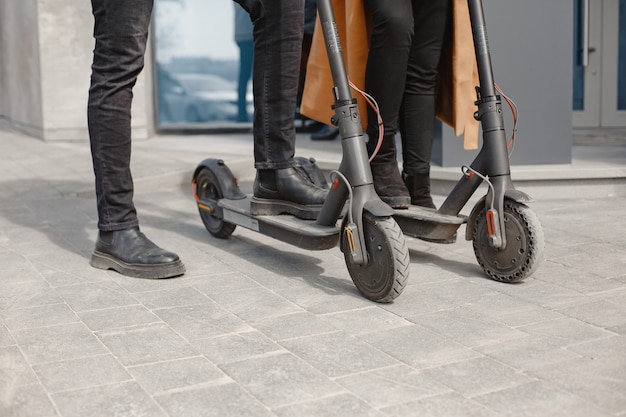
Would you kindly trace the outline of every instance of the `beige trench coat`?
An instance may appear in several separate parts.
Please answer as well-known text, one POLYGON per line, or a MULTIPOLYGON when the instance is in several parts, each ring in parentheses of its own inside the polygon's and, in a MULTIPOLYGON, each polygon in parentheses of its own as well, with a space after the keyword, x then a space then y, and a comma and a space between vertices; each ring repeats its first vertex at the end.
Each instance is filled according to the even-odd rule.
MULTIPOLYGON (((453 26, 447 35, 440 65, 437 92, 437 117, 443 122, 453 127, 457 136, 463 135, 463 149, 476 149, 478 145, 478 123, 474 118, 476 94, 475 86, 479 84, 467 0, 453 0, 453 26)), ((360 89, 364 89, 365 69, 369 47, 369 22, 362 0, 332 0, 338 33, 342 44, 342 51, 349 80, 360 89)), ((300 112, 307 117, 328 124, 334 113, 331 107, 334 101, 332 92, 333 84, 320 23, 318 18, 308 62, 303 97, 300 112)), ((366 102, 358 93, 353 92, 359 103, 359 108, 364 128, 367 123, 366 102)))

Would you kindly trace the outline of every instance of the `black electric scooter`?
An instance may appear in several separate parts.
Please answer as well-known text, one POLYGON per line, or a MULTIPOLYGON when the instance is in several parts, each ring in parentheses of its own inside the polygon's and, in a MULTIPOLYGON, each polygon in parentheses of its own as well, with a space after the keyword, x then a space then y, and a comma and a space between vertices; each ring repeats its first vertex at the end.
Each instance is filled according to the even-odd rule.
MULTIPOLYGON (((343 157, 338 170, 331 173, 332 184, 325 202, 316 221, 304 220, 288 215, 265 216, 251 214, 249 196, 241 192, 233 174, 222 160, 207 159, 198 164, 193 177, 193 188, 201 218, 208 231, 215 237, 228 238, 238 225, 305 249, 318 250, 334 248, 339 242, 350 275, 356 287, 368 299, 379 302, 390 302, 403 292, 409 273, 409 254, 403 233, 394 219, 394 211, 378 197, 375 191, 363 134, 361 120, 357 103, 351 94, 332 8, 331 0, 317 0, 318 13, 322 27, 334 85, 334 122, 340 129, 343 157)), ((312 181, 323 186, 326 181, 315 164, 304 158, 297 158, 301 168, 306 171, 312 181)))
POLYGON ((475 118, 481 123, 483 143, 479 153, 469 167, 463 167, 463 175, 438 210, 414 206, 406 210, 395 210, 394 217, 405 235, 439 243, 453 243, 456 239, 456 232, 461 224, 467 224, 465 235, 466 240, 472 240, 476 259, 487 275, 494 280, 505 282, 521 281, 532 274, 540 264, 543 257, 544 245, 543 231, 537 217, 525 204, 532 201, 528 195, 515 189, 511 181, 508 150, 502 110, 502 104, 495 85, 483 11, 482 0, 468 0, 480 85, 476 88, 477 94, 475 118), (468 217, 458 214, 483 182, 488 184, 488 193, 476 203, 468 217))

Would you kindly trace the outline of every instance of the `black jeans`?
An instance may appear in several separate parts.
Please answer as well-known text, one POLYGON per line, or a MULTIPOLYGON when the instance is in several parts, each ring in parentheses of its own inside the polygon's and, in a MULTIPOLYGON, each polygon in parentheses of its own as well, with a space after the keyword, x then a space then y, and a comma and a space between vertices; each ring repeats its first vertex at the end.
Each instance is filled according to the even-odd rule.
MULTIPOLYGON (((370 40, 371 42, 366 71, 365 88, 378 102, 385 129, 385 137, 393 137, 399 130, 400 111, 405 95, 417 95, 434 97, 437 78, 437 71, 445 30, 449 0, 364 0, 371 13, 373 26, 370 40)), ((367 133, 370 138, 376 138, 378 134, 377 119, 373 109, 368 108, 368 120, 367 133)), ((395 153, 387 155, 378 155, 395 160, 395 153)), ((434 112, 434 100, 432 106, 434 112)))
MULTIPOLYGON (((92 8, 95 21, 94 29, 95 45, 88 105, 88 122, 97 196, 98 228, 103 231, 122 230, 139 224, 133 201, 133 182, 130 169, 131 143, 131 114, 132 90, 144 65, 144 56, 154 0, 92 0, 92 8)), ((278 169, 294 166, 295 126, 294 121, 304 17, 303 0, 237 0, 249 13, 254 24, 255 54, 253 75, 255 111, 254 120, 254 149, 255 167, 261 169, 278 169)))

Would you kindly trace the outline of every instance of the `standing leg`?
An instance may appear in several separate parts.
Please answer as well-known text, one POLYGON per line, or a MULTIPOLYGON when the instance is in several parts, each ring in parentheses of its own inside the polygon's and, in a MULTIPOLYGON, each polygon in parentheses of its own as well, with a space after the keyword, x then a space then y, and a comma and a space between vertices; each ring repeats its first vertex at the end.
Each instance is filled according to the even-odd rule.
POLYGON ((92 266, 104 269, 113 269, 125 275, 148 278, 163 278, 184 274, 184 266, 176 254, 163 250, 150 241, 139 231, 137 215, 133 202, 133 182, 130 169, 131 143, 131 114, 132 90, 144 64, 144 56, 153 4, 153 0, 139 0, 131 2, 124 0, 92 0, 92 8, 95 21, 94 31, 95 43, 88 103, 88 123, 96 189, 99 234, 91 260, 92 266))
MULTIPOLYGON (((396 156, 395 136, 398 131, 398 117, 405 84, 406 72, 413 30, 413 21, 411 12, 411 0, 365 0, 371 11, 373 26, 370 41, 370 49, 366 68, 365 89, 378 102, 385 132, 381 147, 371 163, 374 187, 381 199, 394 208, 407 208, 410 202, 410 197, 399 171, 396 156)), ((367 147, 370 156, 376 147, 379 133, 375 111, 368 107, 368 121, 367 132, 369 139, 367 147)))
POLYGON ((411 49, 406 81, 406 87, 401 110, 400 121, 403 155, 403 175, 411 197, 411 204, 435 208, 430 192, 430 164, 435 124, 435 98, 437 78, 437 72, 446 26, 448 6, 448 0, 413 0, 413 11, 415 26, 415 33, 411 49))
POLYGON ((314 185, 294 160, 296 131, 294 118, 296 107, 304 24, 304 0, 235 0, 250 13, 254 26, 254 47, 253 84, 255 110, 254 121, 254 156, 257 173, 253 188, 254 195, 251 201, 251 212, 255 215, 271 215, 287 213, 306 219, 315 219, 326 197, 327 191, 314 185))

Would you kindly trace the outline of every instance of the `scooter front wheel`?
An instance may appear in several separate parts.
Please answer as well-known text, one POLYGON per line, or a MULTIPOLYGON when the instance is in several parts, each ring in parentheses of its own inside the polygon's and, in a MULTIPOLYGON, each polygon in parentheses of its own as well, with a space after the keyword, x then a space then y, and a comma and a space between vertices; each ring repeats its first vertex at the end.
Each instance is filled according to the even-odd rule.
POLYGON ((393 218, 389 217, 376 217, 364 211, 363 220, 363 230, 368 260, 366 265, 361 265, 354 262, 349 247, 349 239, 344 228, 341 238, 341 247, 349 273, 357 289, 367 298, 373 301, 384 303, 391 302, 402 293, 408 279, 410 262, 408 250, 402 231, 393 218))
POLYGON ((236 225, 226 222, 218 215, 216 209, 218 200, 224 197, 223 191, 214 173, 209 168, 203 168, 197 175, 195 183, 195 192, 198 199, 198 208, 201 219, 206 228, 213 236, 224 239, 229 237, 235 229, 236 225))
POLYGON ((504 218, 506 242, 506 247, 502 249, 491 247, 488 238, 488 228, 485 208, 479 215, 473 225, 473 247, 477 261, 487 275, 494 280, 504 282, 515 282, 520 281, 531 275, 541 263, 545 246, 543 231, 538 219, 533 211, 525 205, 507 199, 504 203, 504 218))

